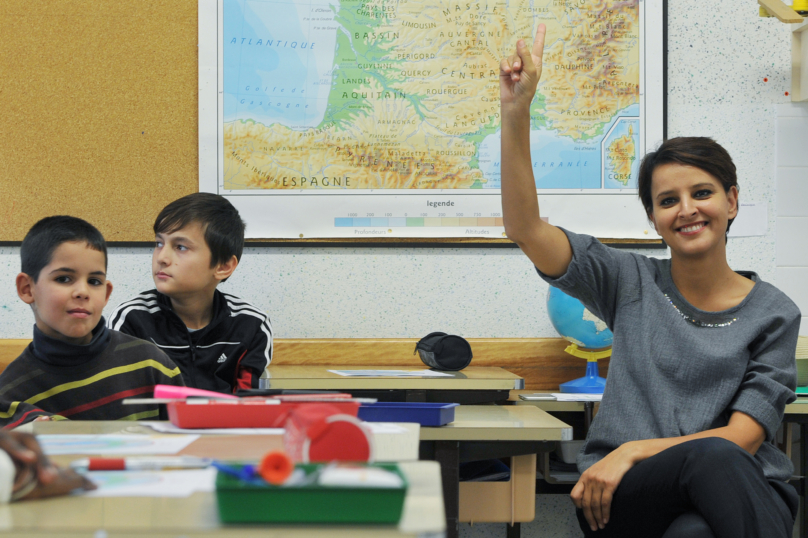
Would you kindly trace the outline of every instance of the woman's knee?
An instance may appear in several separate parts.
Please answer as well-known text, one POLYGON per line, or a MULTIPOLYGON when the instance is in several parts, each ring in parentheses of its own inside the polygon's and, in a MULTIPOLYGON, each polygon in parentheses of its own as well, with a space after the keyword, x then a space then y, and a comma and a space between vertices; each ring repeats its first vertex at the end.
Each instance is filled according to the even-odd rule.
POLYGON ((703 501, 712 503, 717 495, 723 496, 727 489, 731 489, 734 495, 753 495, 755 491, 769 487, 760 465, 750 454, 731 441, 718 438, 709 438, 682 444, 693 446, 686 447, 679 476, 679 484, 686 489, 691 502, 703 501))
POLYGON ((705 469, 714 469, 724 467, 737 468, 746 464, 754 464, 754 459, 749 453, 733 442, 722 438, 711 437, 690 441, 680 445, 687 453, 688 464, 698 466, 705 469))
POLYGON ((716 538, 709 525, 698 512, 692 511, 681 515, 672 522, 665 533, 662 538, 716 538))

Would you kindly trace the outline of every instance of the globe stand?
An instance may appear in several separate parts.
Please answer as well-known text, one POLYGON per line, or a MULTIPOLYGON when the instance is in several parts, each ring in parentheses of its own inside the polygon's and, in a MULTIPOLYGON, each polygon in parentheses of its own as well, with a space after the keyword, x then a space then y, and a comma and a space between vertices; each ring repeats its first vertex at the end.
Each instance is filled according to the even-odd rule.
POLYGON ((588 351, 580 349, 576 344, 570 344, 564 351, 576 357, 587 359, 586 376, 561 384, 560 389, 562 393, 597 394, 602 394, 607 380, 599 376, 597 361, 602 358, 606 358, 611 356, 611 347, 603 350, 595 351, 588 351))

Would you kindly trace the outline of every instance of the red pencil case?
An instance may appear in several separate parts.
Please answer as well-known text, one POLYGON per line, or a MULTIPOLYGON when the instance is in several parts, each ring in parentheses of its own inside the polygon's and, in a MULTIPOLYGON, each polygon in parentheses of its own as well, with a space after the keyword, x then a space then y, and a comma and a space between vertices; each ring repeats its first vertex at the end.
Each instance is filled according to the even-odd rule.
MULTIPOLYGON (((178 427, 186 429, 235 428, 283 428, 291 410, 301 405, 306 405, 313 402, 287 396, 273 399, 259 398, 241 398, 237 400, 191 400, 166 403, 170 422, 178 427)), ((360 404, 355 401, 340 402, 346 395, 329 395, 328 404, 338 408, 340 413, 356 417, 360 404)))

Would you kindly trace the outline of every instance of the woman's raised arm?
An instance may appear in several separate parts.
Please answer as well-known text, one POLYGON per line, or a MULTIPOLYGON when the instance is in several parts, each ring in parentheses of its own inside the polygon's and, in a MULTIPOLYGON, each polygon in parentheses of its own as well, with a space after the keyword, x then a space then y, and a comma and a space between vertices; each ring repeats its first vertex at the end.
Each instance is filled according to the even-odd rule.
POLYGON ((566 235, 559 229, 541 220, 530 154, 530 123, 529 108, 535 94, 542 68, 542 58, 546 29, 545 25, 539 24, 531 51, 522 39, 518 40, 515 54, 501 61, 500 71, 501 115, 502 120, 501 143, 501 177, 504 226, 507 236, 517 244, 539 270, 551 277, 558 277, 564 274, 572 258, 572 251, 566 235))

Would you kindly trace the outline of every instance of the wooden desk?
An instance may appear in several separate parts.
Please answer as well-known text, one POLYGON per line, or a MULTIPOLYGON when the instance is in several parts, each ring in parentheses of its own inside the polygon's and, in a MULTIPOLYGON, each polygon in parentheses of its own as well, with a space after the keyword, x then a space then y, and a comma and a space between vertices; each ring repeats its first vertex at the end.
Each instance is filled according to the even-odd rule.
MULTIPOLYGON (((535 512, 535 468, 536 454, 552 448, 552 441, 571 438, 571 427, 538 409, 520 408, 512 406, 464 405, 477 402, 487 403, 507 400, 510 391, 522 389, 524 381, 519 377, 499 367, 469 367, 459 372, 450 372, 453 377, 427 378, 376 377, 345 377, 327 371, 331 369, 363 369, 380 370, 389 369, 422 370, 424 366, 404 366, 270 365, 262 378, 261 388, 339 390, 358 396, 374 397, 384 401, 413 401, 452 402, 464 404, 457 408, 454 423, 438 428, 421 428, 420 459, 432 459, 441 463, 448 538, 457 537, 459 521, 504 521, 495 502, 489 511, 475 510, 474 517, 460 514, 460 506, 476 506, 469 500, 476 496, 475 490, 489 485, 459 482, 459 465, 463 462, 500 457, 512 457, 512 474, 530 475, 529 484, 521 494, 519 505, 524 506, 531 521, 535 512)), ((511 500, 517 504, 516 494, 511 488, 507 497, 498 495, 499 501, 511 500)), ((515 483, 501 483, 492 488, 515 486, 515 483)))
POLYGON ((517 406, 502 406, 486 405, 484 406, 460 406, 456 409, 455 422, 439 427, 421 427, 419 438, 423 441, 485 441, 498 442, 571 440, 571 428, 566 424, 538 408, 517 406))
POLYGON ((553 449, 555 441, 571 439, 572 431, 568 425, 535 407, 482 405, 457 407, 454 422, 443 427, 421 427, 420 458, 440 461, 447 521, 447 537, 458 536, 458 521, 513 521, 512 516, 519 511, 528 515, 527 520, 532 520, 535 512, 535 482, 536 454, 553 449), (499 483, 459 482, 459 464, 465 462, 500 457, 512 457, 512 483, 499 483), (502 509, 510 503, 509 517, 502 517, 502 509), (479 503, 474 500, 486 495, 490 503, 479 503), (460 505, 467 509, 461 514, 460 505))
MULTIPOLYGON (((483 406, 461 406, 456 409, 455 421, 451 424, 435 428, 420 428, 420 458, 435 460, 440 464, 442 487, 444 494, 447 536, 457 536, 460 517, 460 496, 479 496, 478 489, 490 486, 495 491, 487 511, 480 511, 470 516, 464 515, 463 521, 497 521, 489 515, 512 500, 515 509, 535 510, 535 459, 537 453, 550 449, 554 441, 571 438, 571 429, 563 422, 534 407, 500 406, 487 405, 483 406), (502 483, 459 483, 459 463, 495 457, 513 457, 512 467, 515 472, 526 469, 530 480, 522 480, 520 484, 502 483)), ((269 450, 282 447, 280 436, 203 436, 183 450, 183 454, 217 458, 255 460, 269 450)), ((38 422, 26 424, 23 428, 38 434, 59 433, 154 433, 151 429, 135 424, 116 422, 38 422)), ((66 464, 79 456, 53 457, 57 463, 66 464)), ((443 518, 444 512, 440 504, 432 498, 443 518)))
MULTIPOLYGON (((482 483, 459 483, 459 463, 497 457, 512 457, 514 469, 532 469, 528 486, 516 492, 509 483, 495 483, 492 487, 496 489, 508 489, 507 496, 497 494, 497 500, 491 503, 492 507, 512 499, 516 505, 534 509, 535 475, 535 462, 536 454, 553 448, 555 440, 571 439, 571 429, 567 424, 532 406, 486 406, 461 406, 457 408, 454 422, 440 428, 420 428, 420 455, 422 459, 433 459, 440 463, 445 502, 448 536, 457 536, 457 525, 460 520, 460 497, 477 495, 475 488, 488 486, 482 483)), ((238 436, 238 442, 233 442, 233 436, 204 436, 184 450, 184 454, 202 456, 213 454, 232 459, 255 459, 269 450, 280 447, 280 438, 276 436, 238 436)), ((142 426, 100 422, 40 422, 27 425, 36 433, 113 433, 123 431, 131 433, 152 432, 142 426)), ((463 520, 488 521, 484 512, 464 516, 463 520)))
MULTIPOLYGON (((223 526, 219 523, 215 493, 196 493, 186 498, 113 497, 109 498, 65 497, 38 501, 22 502, 0 507, 0 526, 3 530, 32 536, 55 535, 66 537, 90 536, 104 530, 104 535, 166 537, 201 535, 208 537, 241 537, 263 535, 275 538, 312 536, 340 538, 418 536, 426 533, 441 536, 445 528, 438 464, 434 462, 406 462, 399 464, 410 484, 405 501, 403 515, 398 527, 374 526, 319 526, 315 528, 303 526, 223 526)), ((203 436, 183 450, 183 454, 229 459, 256 460, 269 450, 281 447, 281 436, 203 436)), ((75 422, 33 423, 32 430, 38 434, 99 433, 156 433, 148 428, 116 422, 75 422)), ((53 460, 64 465, 81 455, 55 456, 53 460)))
POLYGON ((463 404, 488 403, 507 400, 510 390, 524 388, 524 379, 500 367, 469 367, 459 372, 446 372, 453 377, 346 377, 327 371, 364 369, 371 370, 422 370, 427 367, 403 366, 399 367, 364 365, 360 366, 316 365, 270 365, 260 379, 260 388, 286 389, 335 390, 345 391, 357 396, 373 397, 383 401, 453 402, 463 404))

